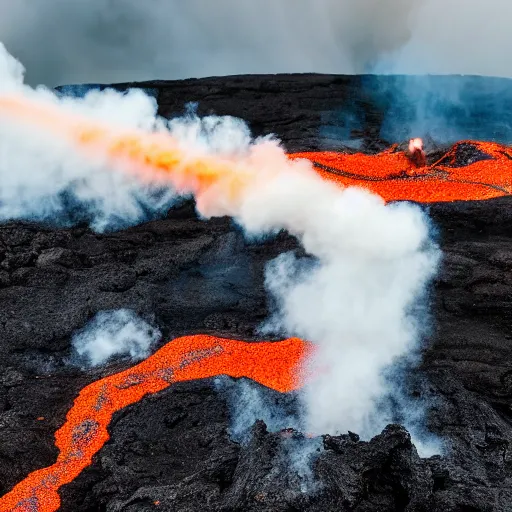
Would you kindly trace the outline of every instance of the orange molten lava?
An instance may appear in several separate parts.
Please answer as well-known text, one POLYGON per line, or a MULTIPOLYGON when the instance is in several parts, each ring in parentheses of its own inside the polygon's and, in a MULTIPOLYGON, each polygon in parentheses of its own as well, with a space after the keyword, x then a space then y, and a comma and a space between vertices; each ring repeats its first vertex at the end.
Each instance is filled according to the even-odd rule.
POLYGON ((173 383, 211 377, 224 374, 235 378, 246 377, 275 390, 285 393, 300 387, 303 381, 302 363, 312 346, 296 337, 279 342, 250 343, 202 335, 196 335, 177 339, 169 343, 143 362, 127 370, 92 383, 82 390, 67 415, 65 423, 55 434, 59 454, 56 463, 46 468, 33 472, 0 500, 0 511, 33 512, 55 512, 60 506, 59 488, 73 480, 86 467, 91 464, 92 458, 109 439, 107 428, 115 412, 142 399, 146 395, 162 391, 173 383))
MULTIPOLYGON (((442 159, 431 165, 418 168, 414 165, 404 152, 397 151, 395 147, 376 155, 354 154, 345 154, 334 152, 311 152, 291 154, 290 158, 305 158, 311 161, 320 175, 326 180, 333 181, 343 186, 358 186, 380 195, 387 201, 398 200, 407 200, 419 202, 440 202, 464 200, 483 200, 512 194, 512 152, 510 148, 496 143, 471 141, 461 141, 455 145, 442 159), (466 165, 458 166, 456 159, 457 153, 468 146, 481 153, 483 158, 466 165)), ((413 150, 422 147, 419 142, 411 142, 413 150)))

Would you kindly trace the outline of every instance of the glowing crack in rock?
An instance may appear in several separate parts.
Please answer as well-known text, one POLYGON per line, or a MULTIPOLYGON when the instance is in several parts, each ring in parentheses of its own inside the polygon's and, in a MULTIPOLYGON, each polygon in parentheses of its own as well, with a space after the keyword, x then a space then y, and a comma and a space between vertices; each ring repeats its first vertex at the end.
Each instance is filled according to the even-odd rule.
POLYGON ((53 512, 60 507, 59 489, 76 478, 84 468, 90 465, 93 457, 109 439, 107 428, 115 412, 142 399, 146 395, 153 394, 168 388, 172 383, 206 378, 222 375, 238 378, 245 377, 282 393, 293 391, 301 386, 305 377, 301 364, 313 346, 295 337, 279 342, 245 342, 202 335, 196 335, 175 339, 138 365, 90 384, 81 391, 67 415, 65 423, 55 434, 59 454, 55 464, 32 473, 0 499, 0 511, 31 512, 53 512))

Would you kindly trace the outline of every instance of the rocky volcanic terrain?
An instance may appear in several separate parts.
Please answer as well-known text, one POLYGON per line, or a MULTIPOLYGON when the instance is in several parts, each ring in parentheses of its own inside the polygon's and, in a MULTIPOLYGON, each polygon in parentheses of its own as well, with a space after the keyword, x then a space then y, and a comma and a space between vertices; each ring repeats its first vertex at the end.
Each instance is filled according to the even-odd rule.
MULTIPOLYGON (((306 488, 283 454, 301 445, 314 442, 293 431, 270 433, 263 422, 255 423, 248 443, 237 443, 229 437, 230 413, 226 392, 217 391, 211 380, 177 384, 117 413, 110 426, 111 439, 94 458, 93 464, 61 492, 63 512, 123 511, 397 511, 488 512, 512 510, 512 455, 508 446, 512 438, 512 197, 488 201, 426 205, 445 256, 432 293, 433 331, 411 385, 410 394, 430 401, 426 426, 447 441, 447 456, 421 459, 403 427, 391 425, 369 442, 360 441, 356 434, 324 438, 313 469, 318 485, 306 488)), ((123 360, 97 370, 85 371, 66 365, 72 333, 84 326, 98 311, 128 307, 160 328, 165 339, 192 333, 208 333, 248 340, 257 339, 255 329, 268 314, 263 278, 265 263, 280 253, 297 248, 296 240, 283 234, 262 244, 248 244, 229 218, 199 221, 191 203, 184 203, 162 218, 116 233, 97 235, 84 226, 65 229, 22 223, 0 225, 0 490, 2 496, 32 471, 54 463, 57 455, 53 437, 80 389, 90 382, 129 366, 123 360)), ((361 130, 353 135, 366 152, 386 147, 381 131, 385 108, 362 86, 360 77, 309 76, 249 77, 143 84, 157 96, 162 116, 182 114, 186 101, 198 101, 200 113, 230 114, 246 119, 256 135, 276 132, 289 151, 342 148, 334 135, 339 112, 348 102, 364 113, 361 130)), ((268 391, 272 400, 280 400, 276 393, 268 391)))

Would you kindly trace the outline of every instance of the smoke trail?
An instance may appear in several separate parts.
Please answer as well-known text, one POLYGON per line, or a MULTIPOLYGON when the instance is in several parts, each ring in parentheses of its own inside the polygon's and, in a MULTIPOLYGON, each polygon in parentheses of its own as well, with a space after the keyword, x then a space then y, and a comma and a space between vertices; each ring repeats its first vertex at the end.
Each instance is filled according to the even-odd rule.
POLYGON ((383 55, 373 68, 373 73, 391 73, 409 75, 387 82, 387 93, 391 95, 391 107, 380 136, 389 141, 401 140, 405 137, 424 137, 438 144, 452 143, 465 138, 511 143, 512 139, 512 125, 510 121, 510 84, 507 80, 491 79, 481 80, 473 76, 440 77, 411 75, 445 74, 462 75, 480 75, 496 77, 512 77, 512 68, 509 63, 508 54, 512 39, 508 24, 511 4, 505 0, 493 0, 483 3, 478 0, 470 0, 462 4, 456 0, 423 0, 410 20, 411 36, 407 42, 393 54, 383 55))
MULTIPOLYGON (((86 167, 100 164, 112 168, 113 173, 132 177, 148 184, 170 184, 178 193, 195 195, 198 212, 205 217, 230 215, 252 236, 284 230, 297 237, 310 257, 306 265, 291 255, 283 255, 272 264, 267 275, 267 285, 278 306, 278 312, 269 324, 272 328, 305 338, 317 344, 318 349, 309 369, 311 379, 304 394, 307 416, 307 427, 318 433, 351 429, 370 434, 383 427, 375 417, 379 402, 389 390, 383 373, 389 366, 415 348, 418 340, 421 315, 415 308, 436 268, 439 253, 429 240, 428 222, 418 207, 403 203, 386 205, 382 199, 358 188, 343 189, 320 178, 309 161, 289 159, 276 141, 268 139, 251 142, 246 129, 239 129, 240 122, 210 118, 204 122, 190 117, 186 122, 174 121, 169 127, 162 121, 140 115, 140 98, 133 96, 122 99, 115 95, 96 97, 96 106, 101 105, 102 116, 86 101, 57 100, 46 91, 33 91, 18 85, 0 96, 0 116, 22 141, 41 132, 46 133, 44 151, 64 170, 79 157, 86 167), (108 106, 128 109, 130 123, 124 126, 117 122, 122 114, 107 119, 108 106), (132 104, 139 105, 139 117, 133 115, 132 104)), ((40 172, 45 173, 47 166, 39 160, 40 172)), ((10 69, 19 69, 10 61, 10 69)))
POLYGON ((346 189, 340 197, 325 190, 309 190, 309 199, 303 198, 302 205, 307 201, 312 206, 307 208, 299 225, 308 225, 300 237, 307 251, 319 258, 314 268, 303 268, 292 254, 283 255, 273 262, 267 273, 267 287, 277 300, 279 308, 270 325, 271 330, 277 327, 307 339, 318 340, 321 347, 316 356, 315 365, 322 370, 306 389, 305 398, 309 415, 309 427, 315 432, 337 433, 353 429, 367 436, 379 430, 372 415, 378 402, 390 390, 382 372, 399 357, 414 349, 418 338, 417 320, 412 309, 434 271, 437 259, 436 251, 427 244, 427 229, 420 212, 405 204, 397 204, 384 207, 378 198, 363 193, 356 189, 346 189))
POLYGON ((128 81, 248 73, 301 72, 359 72, 385 54, 401 46, 410 36, 408 18, 419 2, 407 0, 380 1, 376 0, 258 0, 217 0, 214 4, 207 0, 153 0, 150 8, 137 0, 47 0, 43 2, 23 0, 0 0, 0 38, 14 55, 27 65, 29 70, 28 81, 33 84, 45 83, 50 86, 67 83, 128 81))
POLYGON ((161 338, 161 332, 147 323, 130 310, 122 309, 114 311, 106 311, 98 313, 90 323, 73 336, 72 343, 76 361, 88 366, 97 366, 103 364, 113 357, 128 355, 134 360, 141 360, 149 356, 151 347, 161 338))
POLYGON ((508 143, 512 140, 510 80, 509 79, 451 76, 374 76, 364 79, 376 104, 385 104, 385 117, 381 126, 380 136, 387 141, 399 141, 414 137, 422 137, 428 143, 447 144, 466 139, 470 139, 508 143))
MULTIPOLYGON (((19 124, 15 120, 3 118, 0 122, 0 176, 2 183, 0 190, 0 220, 19 219, 42 220, 69 224, 85 220, 97 231, 120 228, 146 220, 151 216, 166 212, 176 200, 176 196, 167 184, 163 187, 138 181, 120 173, 112 173, 101 159, 84 159, 63 139, 59 140, 48 133, 19 124)), ((23 85, 24 67, 9 55, 0 42, 0 94, 16 94, 20 97, 36 99, 49 105, 56 105, 96 120, 108 120, 121 126, 149 128, 155 124, 156 101, 135 90, 122 95, 111 90, 102 93, 93 91, 82 100, 72 101, 64 98, 59 101, 52 92, 41 88, 35 91, 23 85)))

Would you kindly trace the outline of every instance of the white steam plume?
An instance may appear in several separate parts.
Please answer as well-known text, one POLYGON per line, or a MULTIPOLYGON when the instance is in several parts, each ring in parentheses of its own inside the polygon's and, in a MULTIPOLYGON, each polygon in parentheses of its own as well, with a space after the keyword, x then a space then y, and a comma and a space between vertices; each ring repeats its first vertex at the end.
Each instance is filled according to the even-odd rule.
MULTIPOLYGON (((149 186, 121 173, 112 173, 101 160, 85 160, 63 141, 59 141, 40 130, 13 123, 12 119, 0 119, 0 220, 23 219, 45 220, 66 222, 69 208, 76 211, 77 220, 87 220, 95 230, 100 231, 122 227, 145 220, 148 212, 165 212, 175 200, 175 195, 169 187, 149 186)), ((133 90, 124 95, 111 90, 102 93, 93 91, 82 100, 58 99, 53 92, 42 88, 35 90, 23 85, 24 67, 12 57, 0 42, 0 93, 12 92, 60 106, 84 116, 101 120, 106 120, 119 126, 149 128, 155 125, 156 101, 137 90, 133 90)))
POLYGON ((140 360, 149 356, 151 347, 162 337, 160 331, 143 320, 130 310, 123 309, 98 313, 90 323, 72 337, 73 352, 84 365, 93 367, 103 364, 115 356, 129 356, 134 360, 140 360))
POLYGON ((303 266, 290 254, 281 255, 269 268, 267 275, 267 287, 278 300, 278 314, 270 321, 270 326, 318 343, 320 347, 314 362, 318 374, 306 388, 305 397, 309 418, 309 428, 318 433, 334 433, 351 429, 366 435, 373 433, 383 426, 370 423, 376 404, 389 390, 382 372, 395 361, 417 347, 419 327, 413 309, 436 269, 438 253, 428 242, 428 226, 422 212, 409 204, 399 203, 385 206, 382 199, 356 188, 340 190, 328 183, 305 176, 301 178, 284 173, 246 201, 241 216, 243 225, 253 233, 280 227, 297 236, 308 253, 318 258, 315 264, 303 266))
MULTIPOLYGON (((199 211, 203 216, 229 215, 235 218, 251 237, 285 229, 298 238, 312 259, 309 264, 300 263, 290 255, 280 256, 267 273, 267 285, 277 301, 278 311, 271 323, 274 328, 289 335, 298 335, 317 344, 316 359, 312 361, 313 379, 304 392, 308 428, 317 433, 357 430, 365 434, 374 433, 383 427, 375 417, 379 401, 389 390, 382 374, 390 365, 416 348, 421 320, 415 308, 436 268, 439 253, 430 242, 427 220, 419 207, 403 203, 386 205, 381 198, 359 189, 343 189, 320 178, 308 161, 291 161, 274 140, 250 141, 246 127, 240 129, 240 121, 212 119, 189 119, 170 122, 169 131, 177 138, 190 161, 202 161, 213 153, 223 155, 221 168, 229 177, 240 176, 241 183, 250 182, 239 189, 227 187, 223 180, 200 190, 196 198, 199 211)), ((150 117, 151 101, 134 94, 122 97, 113 93, 88 97, 84 100, 59 100, 44 90, 33 91, 19 83, 19 67, 5 56, 0 62, 0 76, 12 76, 2 82, 18 93, 75 114, 101 118, 115 136, 122 125, 137 126, 144 130, 155 127, 166 128, 164 122, 150 117)), ((88 172, 107 172, 103 167, 99 171, 94 160, 78 161, 76 149, 21 123, 13 124, 2 120, 2 130, 23 149, 41 137, 45 144, 39 144, 37 158, 27 151, 17 170, 19 184, 30 188, 31 172, 37 168, 42 183, 52 182, 57 168, 60 176, 75 176, 77 164, 83 181, 89 180, 88 172)), ((0 162, 0 178, 9 180, 9 159, 14 157, 5 145, 5 162, 0 162)), ((94 191, 107 199, 108 191, 94 191)), ((119 169, 110 171, 120 180, 119 169)), ((132 187, 139 186, 130 174, 132 187)))
POLYGON ((154 0, 149 3, 134 0, 0 0, 0 38, 14 55, 27 65, 29 70, 28 81, 33 84, 43 83, 52 86, 66 83, 131 81, 135 80, 164 79, 247 73, 310 72, 353 73, 361 71, 387 53, 399 48, 411 36, 408 21, 419 0, 250 0, 154 0))

